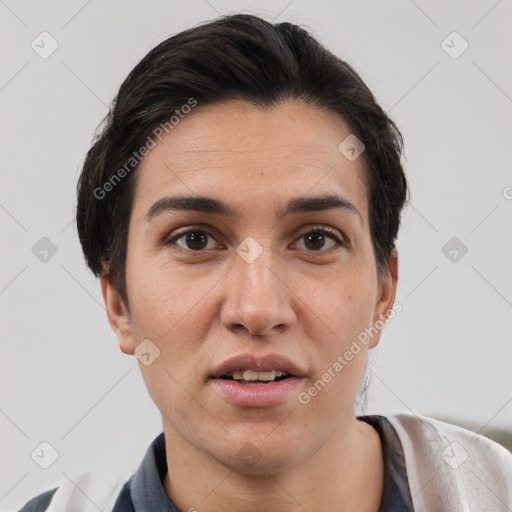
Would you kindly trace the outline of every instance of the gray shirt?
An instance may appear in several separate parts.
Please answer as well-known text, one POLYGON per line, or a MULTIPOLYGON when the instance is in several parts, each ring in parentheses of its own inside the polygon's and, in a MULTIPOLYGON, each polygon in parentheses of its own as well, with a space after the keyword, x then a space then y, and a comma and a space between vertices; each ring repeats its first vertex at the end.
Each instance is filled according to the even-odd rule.
MULTIPOLYGON (((150 445, 138 469, 127 481, 122 488, 116 500, 112 512, 188 512, 178 510, 166 493, 162 483, 167 473, 167 464, 164 435, 163 431, 150 445)), ((385 416, 371 415, 358 418, 373 426, 379 434, 383 448, 384 468, 384 486, 382 499, 379 512, 414 512, 411 495, 408 483, 403 450, 397 432, 385 416)), ((57 487, 37 496, 24 505, 19 512, 44 512, 48 510, 57 487)))

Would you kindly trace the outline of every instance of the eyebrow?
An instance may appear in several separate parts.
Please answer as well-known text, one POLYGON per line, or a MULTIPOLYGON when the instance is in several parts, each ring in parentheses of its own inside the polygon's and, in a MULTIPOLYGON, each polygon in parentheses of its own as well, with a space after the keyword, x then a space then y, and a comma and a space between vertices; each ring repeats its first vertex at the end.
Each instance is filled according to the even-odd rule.
MULTIPOLYGON (((148 222, 157 217, 167 212, 174 211, 190 211, 215 214, 224 216, 234 221, 240 220, 240 210, 217 199, 204 196, 166 196, 159 199, 150 207, 145 216, 144 220, 148 222)), ((359 222, 362 226, 362 216, 355 206, 347 199, 337 195, 329 194, 325 195, 310 197, 295 197, 288 201, 284 208, 281 208, 276 211, 276 218, 278 222, 287 216, 298 213, 315 212, 333 209, 339 209, 350 213, 358 217, 359 222)))

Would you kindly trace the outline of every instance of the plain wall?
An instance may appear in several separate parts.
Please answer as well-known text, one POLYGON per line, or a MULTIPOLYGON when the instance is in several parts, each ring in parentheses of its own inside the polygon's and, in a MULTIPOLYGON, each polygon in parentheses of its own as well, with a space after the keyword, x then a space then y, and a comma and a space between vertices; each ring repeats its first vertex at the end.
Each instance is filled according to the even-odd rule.
POLYGON ((373 373, 367 412, 383 414, 405 411, 507 427, 512 425, 512 155, 512 40, 510 36, 512 2, 374 1, 349 2, 193 0, 189 2, 149 1, 1 1, 2 33, 0 81, 1 131, 1 173, 0 207, 1 243, 0 303, 2 335, 0 425, 1 431, 0 508, 15 509, 36 494, 71 476, 76 469, 112 459, 135 470, 153 438, 161 431, 160 417, 145 388, 135 358, 122 354, 106 319, 99 283, 85 267, 73 221, 76 180, 94 131, 126 75, 151 48, 170 35, 222 14, 246 11, 269 19, 304 24, 329 48, 355 67, 404 134, 406 163, 412 203, 405 209, 399 238, 400 274, 397 298, 404 308, 386 327, 371 367, 373 373), (42 441, 48 441, 60 454, 55 463, 44 471, 29 456, 42 441), (45 30, 58 42, 58 49, 45 60, 30 45, 45 30), (45 236, 56 246, 57 253, 43 264, 31 249, 45 236), (468 248, 466 254, 453 263, 442 249, 454 236, 468 248), (450 57, 443 47, 457 53, 463 41, 450 33, 457 31, 470 46, 457 58, 450 57))

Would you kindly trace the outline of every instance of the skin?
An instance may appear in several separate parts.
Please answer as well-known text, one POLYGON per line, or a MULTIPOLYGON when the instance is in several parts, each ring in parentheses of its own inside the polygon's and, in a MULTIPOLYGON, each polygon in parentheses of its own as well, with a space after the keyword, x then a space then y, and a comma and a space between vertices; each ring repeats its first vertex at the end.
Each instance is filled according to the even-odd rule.
POLYGON ((378 511, 383 485, 383 464, 380 438, 373 428, 355 417, 353 404, 369 350, 378 344, 379 333, 305 406, 294 395, 282 405, 269 408, 239 408, 229 403, 211 387, 207 378, 212 369, 231 356, 247 352, 259 355, 271 353, 284 354, 307 372, 298 392, 309 389, 348 348, 357 335, 387 314, 394 304, 398 271, 396 251, 389 258, 389 274, 379 280, 370 234, 368 204, 363 157, 350 162, 337 147, 352 131, 340 116, 293 100, 265 110, 236 99, 222 104, 199 106, 151 150, 139 166, 129 230, 126 277, 129 310, 105 274, 100 280, 109 320, 123 352, 130 355, 145 338, 160 348, 160 355, 148 366, 139 363, 147 389, 162 415, 169 471, 163 488, 182 512, 194 508, 199 512, 260 511, 263 503, 285 512, 347 510, 378 511), (238 208, 241 216, 238 223, 217 214, 185 211, 167 211, 147 222, 144 217, 152 204, 164 195, 212 196, 238 208), (356 207, 361 217, 342 209, 296 213, 276 222, 275 212, 293 197, 327 194, 342 195, 356 207), (307 244, 306 234, 314 227, 332 228, 346 244, 339 247, 327 235, 321 248, 307 244), (256 260, 249 264, 235 252, 245 237, 253 237, 264 250, 256 260), (190 227, 204 230, 210 235, 202 246, 188 244, 185 236, 169 245, 165 243, 190 227), (248 441, 254 445, 261 457, 254 465, 238 455, 248 441))

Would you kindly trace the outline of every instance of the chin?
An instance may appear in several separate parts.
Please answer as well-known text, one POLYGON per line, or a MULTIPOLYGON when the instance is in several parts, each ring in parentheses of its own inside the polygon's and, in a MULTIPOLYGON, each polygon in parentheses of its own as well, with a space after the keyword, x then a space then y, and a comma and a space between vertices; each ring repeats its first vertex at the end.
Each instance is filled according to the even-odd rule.
POLYGON ((245 433, 238 430, 235 441, 231 436, 226 441, 226 446, 222 453, 213 454, 216 459, 231 470, 241 474, 250 475, 259 475, 263 476, 282 472, 298 464, 308 457, 304 443, 305 436, 299 432, 290 432, 289 428, 281 424, 282 430, 281 435, 276 434, 280 427, 272 432, 272 428, 266 428, 262 431, 261 426, 256 433, 253 427, 250 431, 244 429, 245 433))
POLYGON ((230 454, 228 457, 222 457, 219 461, 230 470, 242 475, 253 476, 263 476, 276 475, 297 465, 300 461, 300 455, 289 450, 284 450, 277 452, 274 450, 263 451, 259 450, 256 456, 246 452, 253 450, 247 450, 247 444, 234 456, 230 454))

